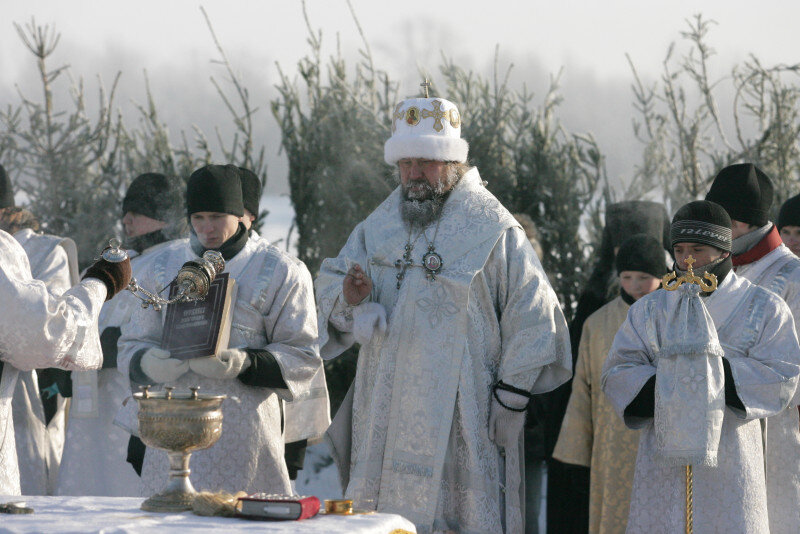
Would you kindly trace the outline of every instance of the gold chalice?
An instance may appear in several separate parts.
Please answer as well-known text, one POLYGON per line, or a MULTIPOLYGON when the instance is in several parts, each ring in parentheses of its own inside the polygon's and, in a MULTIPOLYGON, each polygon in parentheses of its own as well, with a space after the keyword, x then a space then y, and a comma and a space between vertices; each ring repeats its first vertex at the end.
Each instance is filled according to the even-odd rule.
POLYGON ((140 436, 145 445, 167 451, 170 467, 168 483, 164 489, 143 502, 140 509, 155 512, 178 512, 192 509, 192 500, 197 493, 189 479, 189 460, 192 452, 208 448, 218 441, 222 430, 222 418, 221 405, 226 395, 199 395, 197 387, 190 388, 191 392, 173 392, 174 387, 166 387, 163 392, 149 392, 149 386, 142 388, 143 392, 133 394, 139 405, 138 415, 140 436))

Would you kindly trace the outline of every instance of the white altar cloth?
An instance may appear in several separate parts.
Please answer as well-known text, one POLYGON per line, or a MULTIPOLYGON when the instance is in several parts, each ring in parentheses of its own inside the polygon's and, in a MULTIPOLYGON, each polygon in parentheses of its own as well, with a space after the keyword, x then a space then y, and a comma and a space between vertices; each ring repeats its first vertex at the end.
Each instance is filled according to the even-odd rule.
POLYGON ((35 513, 23 515, 0 514, 0 530, 4 533, 87 533, 92 532, 115 533, 145 533, 149 534, 169 532, 192 533, 215 531, 227 533, 255 532, 311 534, 362 533, 390 534, 394 531, 416 533, 415 525, 398 515, 380 513, 346 516, 337 516, 320 514, 313 518, 301 521, 257 521, 235 518, 201 517, 190 512, 176 513, 149 513, 139 509, 143 498, 115 497, 88 497, 14 496, 0 495, 0 503, 15 502, 25 502, 26 506, 34 508, 35 513))

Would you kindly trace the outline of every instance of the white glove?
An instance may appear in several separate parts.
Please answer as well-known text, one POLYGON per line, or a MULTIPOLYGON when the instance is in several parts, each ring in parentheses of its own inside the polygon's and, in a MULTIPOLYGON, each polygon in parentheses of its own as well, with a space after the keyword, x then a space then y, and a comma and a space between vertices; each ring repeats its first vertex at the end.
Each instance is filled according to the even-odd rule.
POLYGON ((153 380, 158 383, 168 383, 173 382, 189 370, 189 362, 170 357, 170 352, 157 348, 150 348, 144 354, 141 359, 140 364, 142 371, 153 380))
MULTIPOLYGON (((489 418, 489 437, 500 449, 506 449, 516 446, 523 428, 526 411, 513 411, 502 406, 492 394, 492 401, 489 418)), ((528 398, 513 392, 504 390, 497 390, 497 395, 504 404, 513 408, 524 408, 528 402, 528 398)))
POLYGON ((380 303, 374 302, 366 302, 355 307, 353 311, 353 334, 356 341, 362 345, 368 344, 376 334, 381 335, 385 334, 387 326, 386 312, 384 308, 380 303))
POLYGON ((202 376, 215 379, 231 379, 235 378, 244 370, 250 366, 250 361, 245 350, 239 349, 226 349, 214 356, 202 358, 196 358, 189 361, 189 365, 192 371, 202 376))

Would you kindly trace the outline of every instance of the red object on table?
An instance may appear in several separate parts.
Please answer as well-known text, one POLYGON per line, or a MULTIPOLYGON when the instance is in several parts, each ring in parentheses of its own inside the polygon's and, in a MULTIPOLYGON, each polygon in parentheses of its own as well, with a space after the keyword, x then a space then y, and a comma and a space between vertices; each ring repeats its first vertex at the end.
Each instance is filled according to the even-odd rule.
POLYGON ((240 506, 238 515, 242 517, 260 519, 299 520, 307 519, 317 515, 320 509, 320 500, 314 496, 294 496, 257 493, 246 497, 239 498, 240 506))

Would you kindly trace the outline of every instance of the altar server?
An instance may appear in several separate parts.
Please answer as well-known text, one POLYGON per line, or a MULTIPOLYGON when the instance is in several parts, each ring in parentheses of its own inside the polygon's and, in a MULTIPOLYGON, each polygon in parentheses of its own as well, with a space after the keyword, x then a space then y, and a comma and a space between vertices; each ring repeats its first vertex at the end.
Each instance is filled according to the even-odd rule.
MULTIPOLYGON (((195 171, 190 177, 186 191, 187 212, 192 229, 190 238, 177 241, 144 259, 137 269, 142 273, 138 280, 145 289, 166 287, 183 264, 211 249, 219 251, 226 261, 225 271, 236 281, 237 291, 233 311, 229 347, 210 357, 180 361, 161 347, 163 310, 137 308, 129 322, 123 324, 119 345, 118 368, 138 384, 173 385, 182 389, 198 385, 203 393, 225 393, 230 398, 223 404, 224 422, 221 439, 210 449, 194 453, 191 464, 193 484, 198 488, 215 490, 290 493, 289 477, 283 456, 284 450, 280 404, 281 399, 296 401, 324 394, 310 386, 312 377, 321 369, 322 362, 318 354, 315 308, 310 274, 302 263, 263 240, 251 239, 241 220, 244 213, 239 169, 231 165, 209 165, 195 171)), ((168 465, 166 452, 147 448, 141 477, 148 494, 162 489, 168 465)))
POLYGON ((769 533, 761 427, 758 419, 782 413, 794 395, 800 373, 800 351, 790 310, 780 297, 732 272, 730 218, 722 207, 710 201, 695 201, 680 208, 672 220, 671 235, 677 276, 686 275, 689 255, 695 259, 695 275, 715 274, 719 287, 708 295, 703 287, 688 282, 675 291, 658 290, 634 303, 615 339, 602 372, 602 389, 628 427, 641 429, 628 524, 628 533, 680 533, 687 527, 687 501, 691 503, 693 532, 769 533), (687 465, 692 465, 692 499, 687 499, 687 465))

